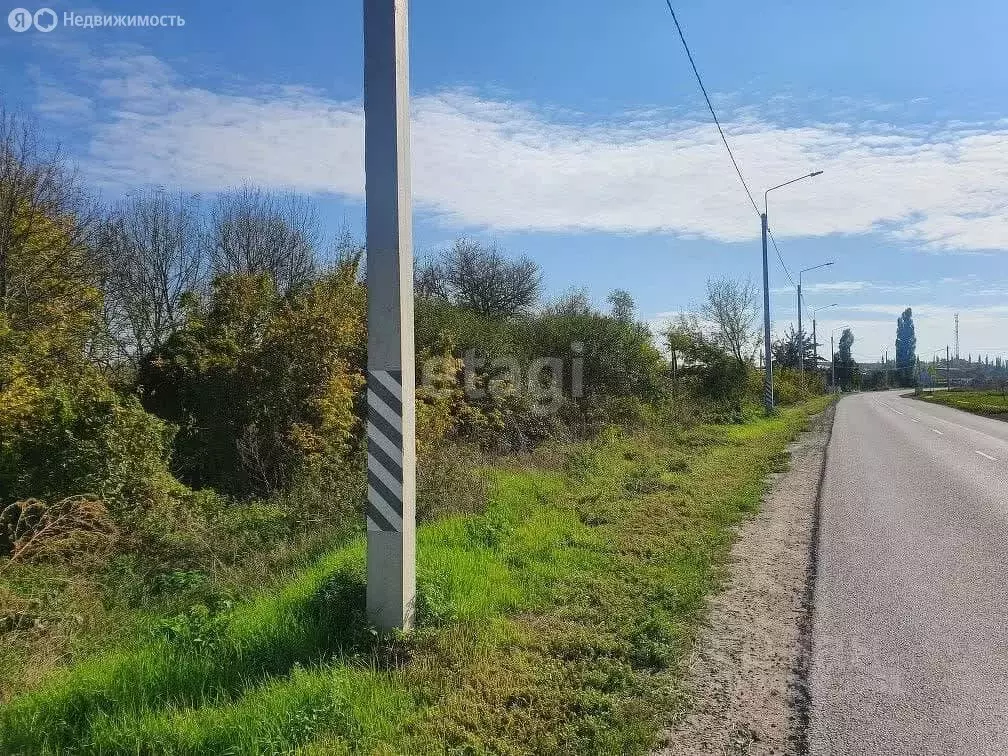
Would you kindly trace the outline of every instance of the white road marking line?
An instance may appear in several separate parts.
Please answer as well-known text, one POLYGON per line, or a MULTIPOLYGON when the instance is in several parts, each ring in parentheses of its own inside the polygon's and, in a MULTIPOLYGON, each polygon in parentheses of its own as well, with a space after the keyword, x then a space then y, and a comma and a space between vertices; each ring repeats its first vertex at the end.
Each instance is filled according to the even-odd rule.
MULTIPOLYGON (((1002 437, 993 435, 972 426, 959 423, 937 415, 928 415, 931 420, 943 423, 968 432, 978 434, 1000 443, 1004 441, 1002 437)), ((946 406, 932 404, 928 406, 936 410, 943 409, 955 413, 962 412, 946 406)), ((976 419, 983 420, 988 418, 973 416, 976 419)), ((1000 421, 994 421, 996 425, 1000 421)))
POLYGON ((889 409, 893 412, 899 415, 905 415, 905 413, 897 409, 891 405, 883 402, 879 402, 880 406, 883 406, 889 409))
POLYGON ((975 450, 977 454, 981 456, 990 461, 996 462, 997 460, 996 458, 978 450, 975 450))
POLYGON ((912 422, 920 424, 918 423, 922 422, 917 418, 911 418, 912 422))
POLYGON ((943 432, 933 428, 931 428, 932 432, 938 435, 944 435, 944 433, 943 432))

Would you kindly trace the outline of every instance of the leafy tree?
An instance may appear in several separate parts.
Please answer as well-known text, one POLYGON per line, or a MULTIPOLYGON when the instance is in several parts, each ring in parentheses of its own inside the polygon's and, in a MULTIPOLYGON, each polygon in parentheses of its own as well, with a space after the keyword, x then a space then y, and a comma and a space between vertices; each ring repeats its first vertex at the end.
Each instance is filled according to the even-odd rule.
POLYGON ((873 371, 862 380, 862 387, 868 390, 881 390, 889 387, 887 374, 880 370, 873 371))
POLYGON ((849 390, 858 386, 860 382, 860 369, 858 363, 853 359, 852 350, 855 339, 851 329, 845 328, 839 342, 836 369, 837 381, 843 390, 849 390))
POLYGON ((607 300, 610 305, 612 317, 622 322, 628 323, 635 320, 636 312, 636 305, 631 294, 625 290, 621 289, 616 289, 609 294, 607 300))
POLYGON ((486 246, 467 238, 461 238, 449 249, 420 265, 417 272, 417 287, 421 295, 439 298, 460 307, 466 307, 486 318, 508 318, 530 311, 538 302, 542 285, 542 274, 537 264, 526 257, 511 261, 506 258, 495 245, 486 246))
POLYGON ((705 401, 726 406, 734 412, 740 412, 748 383, 749 366, 725 350, 719 341, 704 335, 695 316, 680 315, 678 321, 670 326, 664 334, 668 350, 673 356, 677 381, 686 381, 694 395, 705 401))
POLYGON ((811 371, 816 369, 815 352, 812 337, 804 334, 800 337, 797 331, 792 326, 785 334, 783 338, 777 340, 771 345, 773 359, 777 366, 799 370, 802 361, 804 358, 805 369, 811 371))
POLYGON ((563 360, 567 378, 573 374, 573 359, 582 359, 583 379, 582 393, 586 396, 632 396, 644 399, 657 399, 665 390, 666 362, 655 345, 652 333, 645 324, 606 315, 593 308, 584 292, 573 291, 565 295, 536 315, 514 321, 515 343, 524 362, 544 358, 557 358, 563 360))
POLYGON ((9 512, 47 511, 59 501, 82 496, 93 502, 95 511, 110 512, 119 523, 129 520, 141 530, 149 512, 158 510, 161 522, 169 522, 164 513, 188 493, 169 473, 167 465, 174 428, 145 412, 135 397, 122 397, 89 359, 100 336, 100 260, 91 244, 91 206, 75 186, 74 178, 51 155, 42 161, 25 140, 30 137, 9 119, 0 119, 0 255, 5 291, 0 312, 0 507, 9 512), (26 508, 15 503, 30 498, 34 503, 26 508))
POLYGON ((96 287, 100 266, 91 243, 96 209, 82 188, 75 172, 67 167, 58 150, 42 146, 31 120, 0 109, 0 310, 8 327, 26 337, 32 334, 41 337, 35 348, 45 350, 33 357, 58 360, 62 365, 79 358, 82 351, 89 348, 95 337, 95 314, 101 302, 96 287))
POLYGON ((302 474, 326 475, 351 447, 360 426, 354 403, 362 386, 365 343, 365 293, 352 265, 342 265, 316 282, 283 296, 278 292, 270 276, 226 276, 216 279, 209 295, 191 300, 185 324, 141 364, 137 389, 146 409, 178 425, 175 464, 179 476, 196 487, 210 486, 237 494, 280 489, 302 474))

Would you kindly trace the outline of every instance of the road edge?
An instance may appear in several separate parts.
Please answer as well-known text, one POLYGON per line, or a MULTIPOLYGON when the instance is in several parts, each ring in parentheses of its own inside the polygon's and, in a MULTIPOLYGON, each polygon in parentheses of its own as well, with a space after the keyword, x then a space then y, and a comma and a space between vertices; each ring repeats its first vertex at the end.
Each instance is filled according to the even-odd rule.
POLYGON ((811 538, 808 551, 805 592, 804 598, 805 612, 800 625, 801 651, 796 677, 799 683, 795 692, 795 706, 798 713, 798 741, 796 745, 797 756, 807 756, 809 752, 808 734, 811 707, 810 674, 813 645, 813 633, 815 609, 815 590, 817 580, 821 531, 821 511, 824 486, 837 408, 840 398, 823 411, 828 426, 815 499, 813 505, 811 538))
POLYGON ((809 416, 787 448, 788 464, 769 474, 761 506, 754 516, 738 525, 722 585, 707 597, 705 620, 692 641, 675 684, 676 691, 669 718, 651 754, 657 756, 792 756, 805 752, 810 712, 808 679, 811 645, 811 616, 817 568, 820 507, 828 448, 833 440, 836 400, 809 416))

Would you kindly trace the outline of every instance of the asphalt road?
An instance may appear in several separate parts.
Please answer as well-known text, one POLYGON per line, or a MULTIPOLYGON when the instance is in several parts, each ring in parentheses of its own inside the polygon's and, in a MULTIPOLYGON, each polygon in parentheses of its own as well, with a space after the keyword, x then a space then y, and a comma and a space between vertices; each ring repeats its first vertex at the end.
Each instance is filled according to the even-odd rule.
POLYGON ((838 406, 823 487, 812 633, 808 746, 810 754, 970 754, 1008 754, 1008 424, 886 392, 846 397, 838 406))

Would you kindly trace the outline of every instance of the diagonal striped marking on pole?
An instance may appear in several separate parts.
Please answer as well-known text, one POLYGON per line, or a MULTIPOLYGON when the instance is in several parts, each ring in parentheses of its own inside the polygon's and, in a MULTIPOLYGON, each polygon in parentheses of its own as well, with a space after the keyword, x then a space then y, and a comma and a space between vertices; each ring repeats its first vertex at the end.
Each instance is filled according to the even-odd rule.
POLYGON ((395 511, 398 515, 402 516, 402 488, 401 481, 397 480, 373 458, 369 456, 368 475, 368 482, 376 492, 381 495, 385 503, 395 511))
MULTIPOLYGON (((386 419, 385 414, 391 412, 379 402, 372 399, 368 402, 369 408, 369 423, 375 432, 380 434, 397 449, 401 449, 403 440, 401 430, 401 418, 391 415, 392 422, 386 419)), ((369 394, 369 399, 374 396, 369 394)))
POLYGON ((367 387, 368 421, 367 425, 368 449, 368 509, 367 513, 368 529, 387 532, 402 532, 403 498, 401 373, 397 371, 382 371, 374 370, 368 372, 367 387))
POLYGON ((376 383, 372 381, 368 384, 367 401, 369 409, 369 420, 375 424, 377 428, 386 434, 397 446, 401 447, 402 439, 402 407, 401 403, 388 395, 382 387, 375 388, 376 383))
POLYGON ((383 503, 374 503, 382 501, 380 497, 369 485, 368 492, 369 502, 367 508, 366 517, 369 530, 376 530, 386 532, 402 532, 402 519, 383 503))
POLYGON ((402 396, 401 375, 401 371, 373 371, 371 373, 375 380, 372 384, 376 381, 397 399, 401 401, 402 396))
POLYGON ((403 480, 403 471, 401 463, 401 459, 398 455, 392 456, 397 450, 391 449, 392 454, 380 445, 373 439, 368 439, 367 452, 369 456, 373 456, 382 467, 393 475, 396 480, 403 480))
POLYGON ((398 424, 398 419, 401 418, 402 412, 401 396, 391 391, 383 384, 377 380, 372 380, 368 383, 369 401, 374 401, 376 405, 383 404, 388 412, 385 417, 395 424, 398 424))
POLYGON ((374 424, 369 421, 367 430, 368 436, 368 445, 372 452, 374 448, 381 450, 388 458, 401 467, 401 451, 392 441, 388 440, 385 436, 374 424))
POLYGON ((376 392, 368 388, 368 405, 370 410, 369 419, 387 434, 391 440, 398 444, 401 443, 402 419, 401 406, 398 410, 386 404, 376 392))

